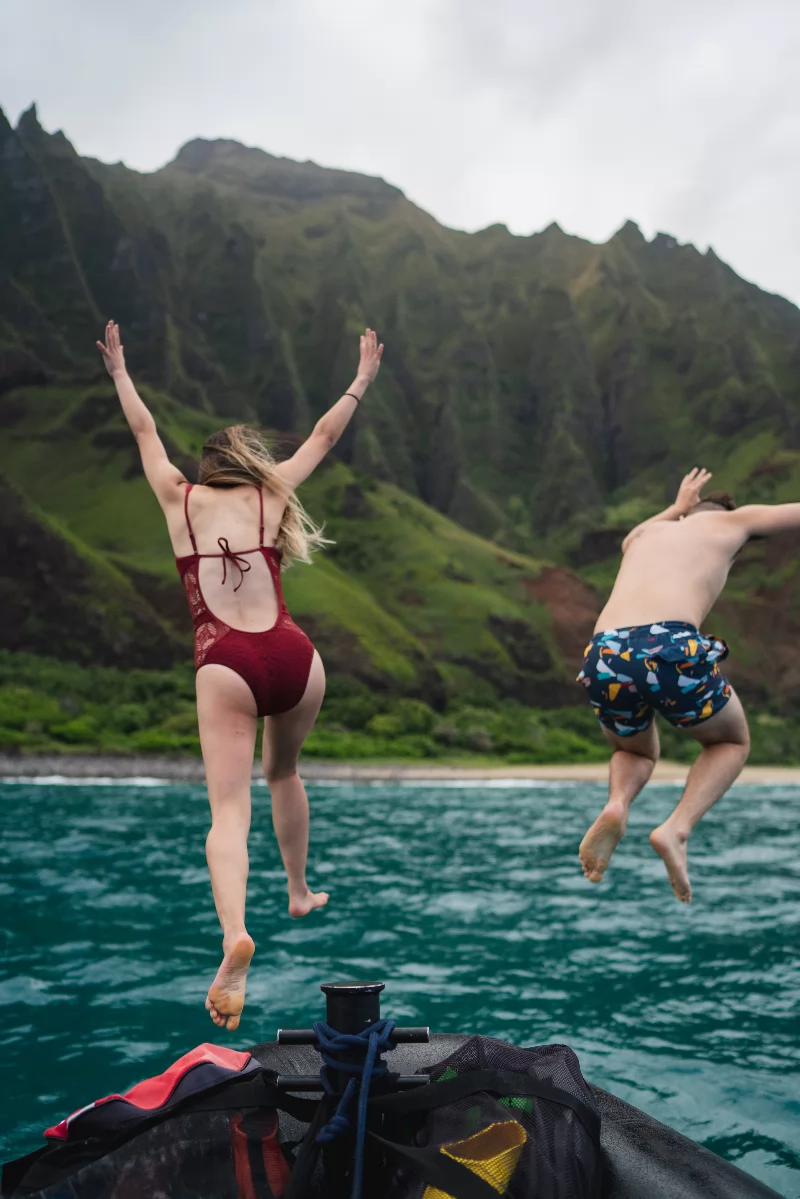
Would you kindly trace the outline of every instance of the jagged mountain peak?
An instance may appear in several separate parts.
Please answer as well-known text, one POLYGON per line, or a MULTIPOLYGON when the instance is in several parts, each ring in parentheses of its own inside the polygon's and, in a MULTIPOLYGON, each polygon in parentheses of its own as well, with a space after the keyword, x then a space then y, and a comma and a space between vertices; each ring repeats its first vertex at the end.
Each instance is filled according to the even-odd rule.
POLYGON ((19 116, 15 132, 20 141, 32 148, 39 149, 46 146, 48 150, 58 155, 66 156, 78 159, 79 155, 63 131, 59 129, 50 134, 42 125, 38 116, 37 106, 35 102, 19 116))
POLYGON ((25 137, 35 133, 40 133, 44 132, 38 117, 37 106, 33 101, 30 106, 20 114, 16 128, 17 133, 21 136, 25 137))
POLYGON ((244 145, 232 139, 210 139, 197 138, 185 144, 164 171, 172 173, 177 172, 203 176, 252 191, 282 196, 286 198, 305 202, 322 200, 340 195, 393 202, 404 198, 402 191, 381 178, 335 168, 322 167, 310 160, 303 162, 272 155, 261 149, 244 145))
POLYGON ((647 242, 637 222, 631 219, 627 219, 624 223, 615 233, 610 240, 613 241, 619 240, 629 245, 645 245, 647 242))
POLYGON ((502 222, 495 222, 477 231, 475 235, 483 237, 497 235, 505 237, 509 237, 513 236, 510 232, 506 224, 502 222))
POLYGON ((680 248, 682 243, 675 237, 667 232, 660 231, 656 233, 651 244, 660 249, 671 250, 680 248))

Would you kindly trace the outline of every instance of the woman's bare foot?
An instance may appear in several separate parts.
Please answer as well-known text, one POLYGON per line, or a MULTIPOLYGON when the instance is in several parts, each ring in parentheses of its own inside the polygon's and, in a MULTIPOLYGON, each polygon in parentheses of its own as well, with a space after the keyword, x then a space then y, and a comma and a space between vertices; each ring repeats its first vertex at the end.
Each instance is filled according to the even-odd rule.
POLYGON ((579 848, 579 853, 585 877, 593 883, 599 883, 602 879, 615 849, 622 838, 626 829, 628 814, 626 807, 620 802, 609 802, 586 834, 579 848))
POLYGON ((649 840, 653 849, 664 861, 670 883, 676 896, 681 902, 691 904, 692 894, 687 865, 687 848, 688 836, 680 836, 665 824, 651 832, 649 840))
POLYGON ((329 896, 326 892, 313 893, 306 888, 305 892, 295 895, 290 892, 289 903, 289 915, 294 918, 302 918, 315 909, 323 907, 328 903, 329 896))
POLYGON ((223 961, 209 990, 205 1004, 213 1022, 219 1027, 225 1027, 231 1032, 238 1027, 245 998, 246 977, 255 948, 253 939, 245 932, 238 935, 228 948, 224 946, 224 956, 223 961))

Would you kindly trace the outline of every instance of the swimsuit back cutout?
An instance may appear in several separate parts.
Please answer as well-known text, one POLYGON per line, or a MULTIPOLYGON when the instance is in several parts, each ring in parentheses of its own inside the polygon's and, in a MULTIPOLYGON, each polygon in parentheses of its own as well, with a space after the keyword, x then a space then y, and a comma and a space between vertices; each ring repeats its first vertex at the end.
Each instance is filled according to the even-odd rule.
POLYGON ((212 610, 203 592, 200 565, 202 559, 220 559, 222 565, 221 586, 226 589, 228 569, 238 571, 233 591, 239 591, 246 573, 251 570, 250 555, 261 554, 267 565, 277 603, 277 618, 270 627, 278 627, 288 615, 282 591, 280 572, 280 553, 273 547, 263 545, 264 522, 263 497, 259 488, 259 545, 251 549, 234 551, 225 537, 216 538, 220 551, 205 553, 199 552, 189 510, 189 495, 193 485, 187 483, 184 501, 184 514, 193 552, 189 555, 176 557, 176 564, 186 591, 195 627, 195 660, 198 667, 212 645, 228 632, 237 632, 247 636, 255 636, 255 632, 235 627, 212 610))
POLYGON ((199 553, 189 513, 189 494, 193 486, 187 483, 184 502, 185 518, 193 553, 176 557, 176 564, 186 592, 194 624, 195 668, 199 670, 204 664, 219 664, 237 672, 248 685, 254 697, 258 716, 277 715, 294 707, 304 694, 311 668, 314 650, 311 640, 293 622, 286 606, 281 585, 280 552, 273 546, 264 546, 264 521, 263 494, 259 487, 259 546, 248 550, 232 551, 227 538, 218 537, 219 553, 199 553), (208 606, 200 582, 200 559, 219 558, 222 562, 222 585, 226 585, 228 566, 239 571, 238 581, 233 590, 237 592, 251 566, 248 555, 262 554, 271 576, 278 607, 277 617, 269 629, 254 632, 234 627, 219 618, 208 606))
POLYGON ((263 542, 264 524, 263 492, 261 486, 257 488, 259 503, 259 540, 258 547, 248 550, 233 552, 227 539, 223 537, 218 537, 219 553, 199 553, 189 514, 189 496, 194 484, 186 484, 184 504, 184 514, 194 556, 196 559, 218 557, 222 559, 223 570, 222 583, 226 583, 228 561, 239 570, 240 576, 239 581, 233 591, 237 591, 243 582, 244 574, 250 571, 252 565, 246 561, 245 556, 260 551, 269 551, 279 556, 274 547, 266 547, 263 542))

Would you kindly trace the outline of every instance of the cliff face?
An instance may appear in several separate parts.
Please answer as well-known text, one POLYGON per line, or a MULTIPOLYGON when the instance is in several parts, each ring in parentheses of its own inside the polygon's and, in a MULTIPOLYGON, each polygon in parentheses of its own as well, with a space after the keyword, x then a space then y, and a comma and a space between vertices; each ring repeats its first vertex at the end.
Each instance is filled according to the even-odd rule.
MULTIPOLYGON (((308 502, 334 525, 341 548, 324 569, 359 596, 366 624, 350 620, 342 597, 292 571, 286 585, 334 653, 347 642, 363 676, 400 687, 393 653, 412 662, 413 689, 446 691, 463 670, 491 690, 536 702, 562 702, 577 647, 609 578, 620 531, 661 504, 684 470, 701 461, 744 500, 800 498, 800 312, 739 278, 723 262, 661 234, 649 243, 631 222, 600 247, 564 234, 556 225, 530 238, 514 237, 499 225, 472 236, 445 229, 382 180, 277 158, 227 141, 189 143, 169 166, 149 176, 79 158, 62 134, 45 134, 31 109, 13 130, 0 113, 0 419, 4 433, 0 464, 19 491, 122 573, 168 638, 179 625, 167 545, 93 344, 109 315, 121 322, 131 370, 144 386, 176 457, 187 464, 209 430, 237 418, 256 422, 284 438, 304 434, 353 374, 355 335, 368 320, 388 345, 381 377, 338 449, 336 471, 352 490, 311 484, 308 502), (406 513, 406 571, 420 555, 431 569, 412 586, 386 585, 379 562, 396 554, 378 521, 369 562, 355 545, 367 519, 353 497, 360 490, 398 514, 406 496, 430 515, 427 532, 406 513), (446 649, 437 599, 437 571, 460 571, 464 643, 446 649), (560 563, 557 575, 541 574, 541 558, 560 563), (571 637, 563 611, 582 612, 571 637), (467 553, 456 525, 477 535, 467 553), (450 561, 449 537, 465 560, 450 561)), ((761 695, 759 667, 774 627, 781 628, 785 703, 799 678, 796 550, 791 540, 744 556, 719 616, 739 648, 741 685, 761 695)))
POLYGON ((19 492, 0 477, 0 558, 5 566, 0 579, 0 649, 26 651, 87 664, 144 668, 158 664, 163 667, 186 658, 188 646, 165 625, 154 608, 120 572, 24 501, 19 492))

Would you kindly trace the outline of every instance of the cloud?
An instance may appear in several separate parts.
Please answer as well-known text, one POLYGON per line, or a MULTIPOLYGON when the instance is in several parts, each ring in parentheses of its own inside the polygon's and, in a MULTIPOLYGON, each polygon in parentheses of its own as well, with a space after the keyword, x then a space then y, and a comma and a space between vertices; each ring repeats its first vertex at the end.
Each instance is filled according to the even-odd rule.
POLYGON ((35 98, 46 127, 62 127, 81 152, 150 170, 171 158, 181 143, 195 136, 229 136, 276 153, 385 176, 446 224, 471 230, 500 220, 520 234, 557 222, 594 240, 605 239, 630 216, 650 235, 661 229, 715 250, 748 278, 800 301, 800 244, 796 236, 795 198, 800 190, 800 88, 800 7, 791 0, 676 0, 668 7, 651 0, 566 0, 405 0, 402 5, 375 5, 367 0, 178 0, 148 0, 115 11, 95 0, 55 6, 47 0, 6 0, 4 27, 12 32, 0 48, 0 103, 12 117, 35 98))

